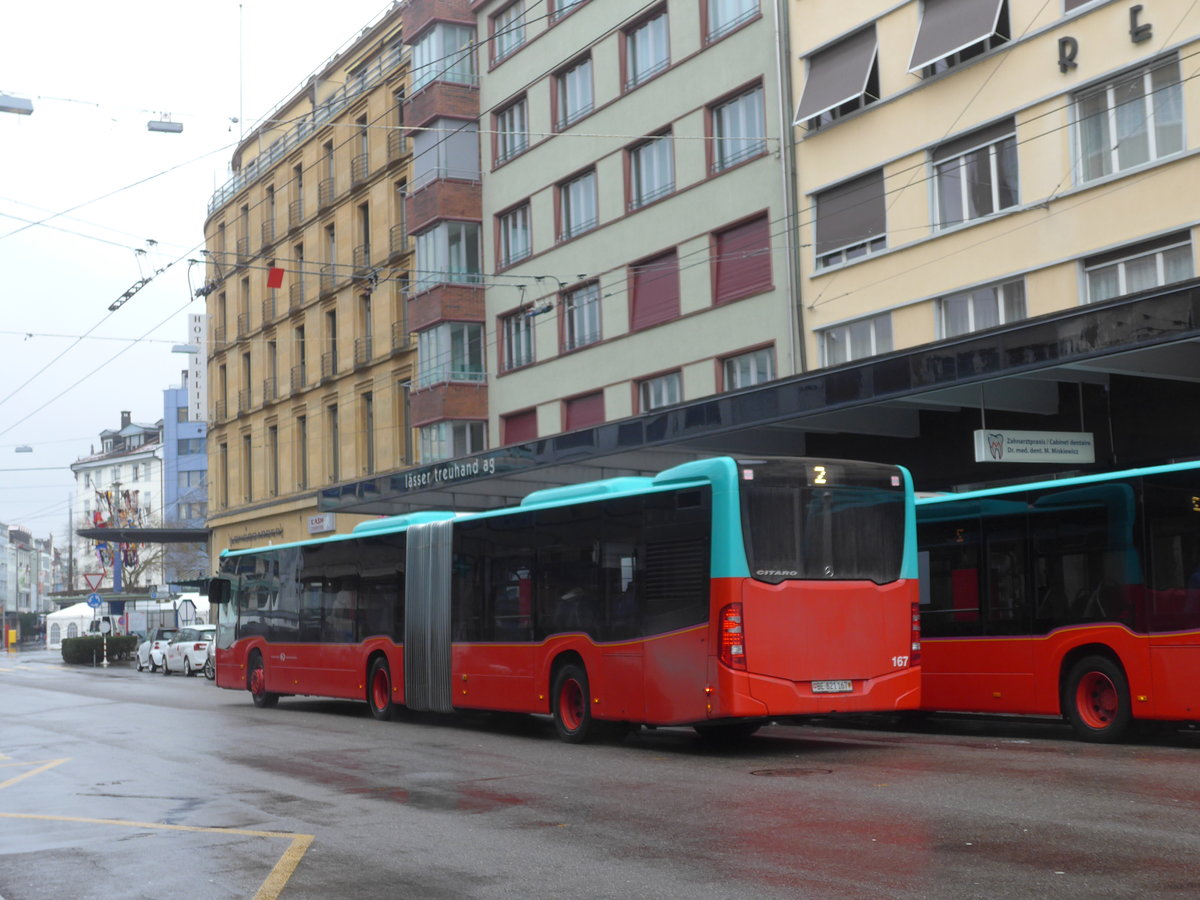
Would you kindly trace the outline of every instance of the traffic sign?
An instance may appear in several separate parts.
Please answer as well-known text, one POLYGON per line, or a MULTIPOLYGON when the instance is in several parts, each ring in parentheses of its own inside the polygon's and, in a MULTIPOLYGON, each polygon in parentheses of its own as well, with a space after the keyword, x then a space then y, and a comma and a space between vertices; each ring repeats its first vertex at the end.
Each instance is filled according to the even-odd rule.
POLYGON ((104 571, 99 573, 83 573, 83 577, 90 590, 95 591, 98 589, 105 575, 104 571))
POLYGON ((102 597, 97 593, 91 593, 87 600, 87 604, 94 609, 98 609, 102 604, 102 597))

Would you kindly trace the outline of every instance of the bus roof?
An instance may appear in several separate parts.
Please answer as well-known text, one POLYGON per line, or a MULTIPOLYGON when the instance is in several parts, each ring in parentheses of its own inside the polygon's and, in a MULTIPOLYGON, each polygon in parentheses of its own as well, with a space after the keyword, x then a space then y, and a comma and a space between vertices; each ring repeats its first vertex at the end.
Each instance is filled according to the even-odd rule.
POLYGON ((917 507, 982 499, 1037 490, 1058 489, 1079 485, 1087 485, 1143 476, 1200 469, 1200 459, 1184 462, 1114 471, 1033 482, 1029 482, 955 493, 947 493, 916 497, 917 507))

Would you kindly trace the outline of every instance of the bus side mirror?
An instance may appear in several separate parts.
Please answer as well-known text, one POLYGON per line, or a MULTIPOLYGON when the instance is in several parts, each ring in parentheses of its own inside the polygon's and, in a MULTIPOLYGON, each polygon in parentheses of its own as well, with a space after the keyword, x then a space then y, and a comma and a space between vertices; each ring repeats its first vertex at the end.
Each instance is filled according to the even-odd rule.
POLYGON ((230 601, 231 585, 229 579, 216 577, 210 580, 208 588, 208 597, 210 604, 223 604, 230 601))

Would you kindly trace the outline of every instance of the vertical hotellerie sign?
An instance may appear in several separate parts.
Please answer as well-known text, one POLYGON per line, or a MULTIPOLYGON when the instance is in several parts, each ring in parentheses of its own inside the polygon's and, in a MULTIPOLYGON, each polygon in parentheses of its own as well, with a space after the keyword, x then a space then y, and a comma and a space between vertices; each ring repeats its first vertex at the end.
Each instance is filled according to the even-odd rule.
POLYGON ((1081 463, 1093 463, 1095 458, 1093 433, 1073 432, 988 430, 974 430, 975 462, 1041 463, 1046 464, 1081 463))
POLYGON ((190 353, 188 371, 188 398, 189 420, 195 422, 204 422, 208 421, 207 399, 207 314, 191 314, 189 318, 188 343, 196 348, 196 352, 190 353))

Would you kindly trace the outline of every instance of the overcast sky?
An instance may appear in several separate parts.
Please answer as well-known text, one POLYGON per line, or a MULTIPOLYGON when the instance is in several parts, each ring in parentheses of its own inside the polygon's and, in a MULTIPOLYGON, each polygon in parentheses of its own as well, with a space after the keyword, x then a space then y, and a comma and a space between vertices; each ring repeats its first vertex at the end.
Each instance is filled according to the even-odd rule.
POLYGON ((204 277, 199 265, 189 274, 188 259, 199 259, 208 199, 228 177, 228 162, 241 131, 265 116, 350 39, 388 7, 382 0, 347 0, 319 6, 287 0, 213 0, 199 5, 126 0, 105 4, 69 0, 60 3, 8 3, 4 16, 5 40, 0 59, 0 92, 33 100, 33 116, 0 115, 0 523, 26 526, 38 537, 65 538, 73 480, 68 466, 97 448, 100 430, 119 427, 121 410, 129 410, 135 422, 152 423, 163 417, 163 389, 178 385, 188 360, 171 348, 186 340, 187 315, 204 312, 203 301, 190 299, 204 277), (181 134, 148 133, 147 121, 168 118, 185 126, 181 134), (113 313, 108 308, 143 277, 151 281, 113 313))

